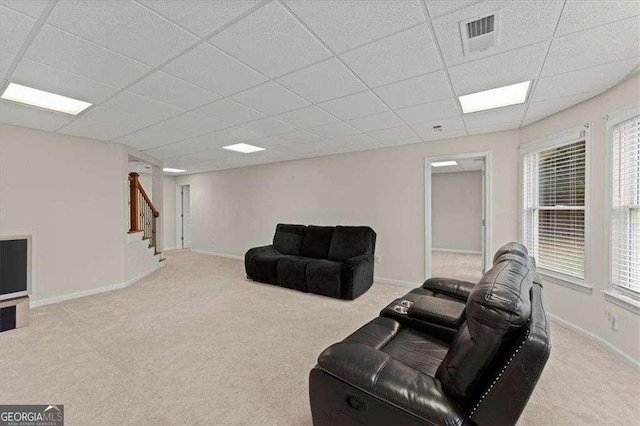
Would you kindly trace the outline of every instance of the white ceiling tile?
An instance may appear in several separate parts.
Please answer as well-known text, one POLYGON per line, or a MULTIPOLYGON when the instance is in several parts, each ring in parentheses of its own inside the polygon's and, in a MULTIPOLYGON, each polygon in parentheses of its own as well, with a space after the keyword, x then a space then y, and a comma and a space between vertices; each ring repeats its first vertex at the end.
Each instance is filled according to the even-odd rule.
POLYGON ((166 103, 187 109, 192 109, 197 107, 214 101, 221 98, 220 96, 212 92, 160 71, 156 71, 131 87, 126 90, 166 103))
POLYGON ((208 133, 220 127, 220 121, 194 113, 186 113, 138 131, 117 140, 117 142, 126 144, 142 150, 160 146, 208 133))
POLYGON ((277 2, 272 2, 216 35, 210 42, 255 69, 273 78, 295 70, 328 57, 332 56, 310 33, 277 2))
POLYGON ((279 120, 271 117, 243 124, 242 127, 261 134, 267 136, 273 136, 298 130, 297 128, 279 120))
POLYGON ((331 141, 344 148, 350 151, 358 151, 363 150, 374 149, 383 147, 383 145, 376 141, 368 135, 364 134, 358 134, 354 135, 332 139, 331 141))
POLYGON ((233 100, 269 115, 274 115, 302 107, 309 104, 304 100, 293 93, 273 82, 269 82, 237 94, 232 97, 233 100))
POLYGON ((461 131, 464 135, 464 123, 460 117, 449 117, 451 118, 437 120, 429 122, 413 124, 411 127, 423 140, 428 141, 448 138, 451 137, 460 136, 461 131), (434 126, 441 126, 441 131, 436 131, 434 130, 434 126))
POLYGON ((340 53, 363 44, 391 34, 395 32, 422 22, 426 19, 417 0, 392 0, 378 1, 372 0, 326 1, 286 0, 290 8, 326 43, 336 52, 340 53))
POLYGON ((45 24, 38 33, 25 55, 28 58, 67 71, 86 77, 90 79, 118 87, 124 87, 152 69, 150 67, 98 46, 45 24))
POLYGON ((451 98, 435 102, 417 105, 410 107, 401 109, 394 111, 408 124, 431 121, 443 118, 447 118, 459 115, 455 100, 451 98))
POLYGON ((429 14, 432 19, 439 16, 447 14, 470 5, 478 1, 479 0, 426 0, 426 4, 429 14))
POLYGON ((80 37, 150 65, 157 66, 197 42, 199 39, 139 4, 129 0, 111 1, 71 0, 64 0, 58 2, 47 19, 47 23, 67 31, 80 37))
POLYGON ((0 5, 5 6, 9 8, 27 15, 37 19, 46 6, 49 0, 27 0, 29 1, 21 0, 0 0, 0 5))
MULTIPOLYGON (((200 151, 186 155, 170 158, 163 161, 164 167, 185 168, 190 172, 193 167, 205 162, 226 158, 234 157, 236 155, 231 151, 218 148, 208 149, 210 150, 200 151)), ((159 158, 155 155, 155 150, 144 151, 147 154, 159 158)), ((182 144, 179 142, 174 145, 182 144)))
POLYGON ((358 92, 366 89, 366 86, 359 81, 354 75, 335 58, 330 59, 295 72, 279 79, 278 82, 311 102, 320 102, 358 92))
POLYGON ((384 144, 390 143, 396 141, 412 140, 419 143, 420 139, 416 134, 410 127, 406 126, 402 126, 394 128, 375 131, 368 134, 370 136, 375 139, 375 140, 384 144))
POLYGON ((631 72, 638 64, 638 59, 634 58, 612 63, 565 73, 540 79, 531 100, 535 102, 599 90, 604 90, 616 84, 631 72))
POLYGON ((363 132, 369 132, 389 128, 402 126, 404 124, 402 120, 397 117, 392 111, 381 113, 349 120, 347 123, 359 130, 363 132))
POLYGON ((372 91, 365 91, 329 101, 318 105, 323 109, 344 120, 384 112, 389 110, 372 91))
POLYGON ((218 0, 214 1, 192 0, 169 1, 167 0, 140 0, 141 3, 157 12, 173 22, 202 37, 209 35, 214 31, 219 29, 250 9, 259 4, 260 0, 218 0))
POLYGON ((345 149, 329 141, 321 140, 307 143, 303 143, 287 146, 283 152, 293 153, 300 154, 323 154, 343 152, 345 151, 345 149))
POLYGON ((575 95, 549 100, 537 102, 532 102, 529 107, 524 123, 526 125, 545 117, 563 110, 593 97, 602 92, 601 90, 592 92, 575 95))
POLYGON ((278 137, 266 137, 268 138, 263 138, 250 141, 250 144, 267 149, 268 150, 276 148, 281 149, 286 149, 286 146, 290 145, 290 143, 282 140, 278 137))
POLYGON ((66 114, 53 112, 8 101, 0 100, 0 122, 4 123, 45 130, 49 131, 53 131, 73 120, 76 117, 66 114))
POLYGON ((184 112, 183 109, 142 96, 127 91, 123 91, 103 104, 104 106, 122 111, 147 117, 155 122, 161 121, 184 112))
POLYGON ((547 43, 543 42, 530 46, 454 66, 448 69, 455 92, 458 96, 536 79, 547 52, 547 43))
POLYGON ((75 74, 23 58, 16 68, 11 78, 12 82, 61 95, 77 99, 95 104, 99 103, 118 92, 118 88, 100 83, 75 74))
POLYGON ((418 26, 357 49, 345 53, 341 57, 370 87, 374 87, 437 70, 441 68, 439 57, 426 25, 418 26))
POLYGON ((306 131, 299 131, 280 135, 278 137, 278 139, 292 144, 301 143, 307 143, 317 141, 322 139, 321 137, 310 133, 306 131))
POLYGON ((227 129, 221 130, 210 134, 211 140, 218 146, 224 146, 237 143, 253 141, 264 137, 261 134, 241 127, 234 127, 227 129))
POLYGON ((463 115, 465 123, 469 126, 483 126, 514 121, 518 121, 522 119, 525 109, 525 104, 520 105, 510 106, 485 111, 477 112, 463 115))
POLYGON ((315 106, 309 106, 304 108, 303 108, 278 115, 277 118, 285 122, 302 129, 313 127, 336 122, 337 120, 329 114, 315 106))
POLYGON ((470 135, 487 133, 491 133, 519 128, 520 124, 520 120, 510 122, 490 124, 486 125, 481 125, 467 126, 468 134, 470 135))
POLYGON ((204 43, 166 65, 163 71, 224 96, 227 96, 263 82, 267 79, 208 43, 204 43))
POLYGON ((587 29, 606 23, 622 19, 640 14, 640 2, 633 0, 613 0, 601 1, 591 0, 587 1, 583 0, 568 0, 565 5, 563 11, 558 27, 556 31, 556 36, 564 35, 570 33, 587 29))
POLYGON ((343 136, 346 136, 358 133, 360 132, 356 129, 343 122, 337 122, 335 123, 329 124, 309 129, 307 131, 314 134, 324 138, 331 139, 343 136))
POLYGON ((552 0, 541 0, 532 2, 514 1, 486 1, 478 3, 451 14, 432 20, 434 29, 446 63, 449 66, 491 55, 531 44, 548 39, 552 36, 562 9, 563 2, 552 0), (480 18, 500 10, 498 33, 498 44, 492 48, 466 56, 463 52, 459 22, 471 19, 480 18))
POLYGON ((483 159, 455 159, 459 167, 464 171, 479 171, 483 169, 484 161, 483 159))
POLYGON ((625 20, 616 22, 581 32, 568 35, 554 39, 552 43, 541 76, 549 76, 565 72, 631 58, 640 58, 640 27, 637 16, 625 20))
POLYGON ((415 135, 407 137, 389 140, 386 141, 381 144, 385 147, 399 146, 402 145, 414 144, 422 142, 422 140, 417 136, 415 135))
POLYGON ((0 6, 0 50, 12 53, 17 53, 20 49, 27 38, 36 20, 32 18, 2 6, 0 6))
POLYGON ((155 120, 139 115, 103 106, 98 106, 79 117, 74 121, 59 130, 60 133, 92 138, 107 141, 115 139, 149 125, 153 124, 155 120))
POLYGON ((11 53, 3 51, 0 50, 0 80, 2 80, 6 78, 6 74, 8 71, 15 57, 15 55, 11 53))
POLYGON ((391 108, 396 109, 424 103, 434 102, 438 100, 446 99, 452 97, 445 75, 441 70, 433 73, 416 77, 406 80, 377 88, 375 91, 391 108))
POLYGON ((228 99, 222 99, 202 107, 197 110, 198 113, 208 116, 236 125, 266 117, 263 113, 259 112, 228 99))

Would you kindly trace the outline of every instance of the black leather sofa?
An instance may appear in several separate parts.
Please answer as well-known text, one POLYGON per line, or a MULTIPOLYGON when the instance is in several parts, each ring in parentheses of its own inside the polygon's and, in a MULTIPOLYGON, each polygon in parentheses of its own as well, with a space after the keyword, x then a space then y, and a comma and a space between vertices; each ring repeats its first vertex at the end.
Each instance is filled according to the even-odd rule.
POLYGON ((492 267, 477 284, 439 278, 429 279, 425 284, 389 306, 376 318, 342 341, 326 349, 319 357, 317 366, 310 372, 310 399, 314 425, 512 425, 516 423, 538 380, 549 355, 551 346, 549 328, 542 302, 542 283, 533 261, 522 244, 510 243, 497 251, 492 267))
POLYGON ((309 226, 285 224, 278 224, 272 245, 250 249, 245 256, 246 276, 252 280, 331 297, 352 300, 366 292, 373 283, 375 242, 377 234, 368 226, 309 226))

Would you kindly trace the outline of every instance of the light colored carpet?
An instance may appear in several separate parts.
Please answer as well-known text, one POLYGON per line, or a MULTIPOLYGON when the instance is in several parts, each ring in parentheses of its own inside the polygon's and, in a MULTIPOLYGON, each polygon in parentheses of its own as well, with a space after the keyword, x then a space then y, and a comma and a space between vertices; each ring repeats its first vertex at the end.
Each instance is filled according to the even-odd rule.
MULTIPOLYGON (((371 319, 391 300, 406 293, 408 288, 378 284, 356 301, 342 301, 247 281, 240 261, 176 251, 170 253, 163 269, 128 288, 34 309, 30 327, 0 334, 0 404, 17 403, 64 404, 67 425, 147 424, 270 425, 311 425, 308 397, 308 374, 322 349, 340 340, 371 319)), ((635 424, 640 417, 640 377, 629 368, 589 342, 559 327, 553 327, 553 348, 550 361, 521 419, 522 425, 635 424)))
POLYGON ((466 281, 477 282, 482 276, 482 254, 455 253, 438 251, 432 251, 431 266, 432 276, 437 277, 444 277, 453 278, 466 281))

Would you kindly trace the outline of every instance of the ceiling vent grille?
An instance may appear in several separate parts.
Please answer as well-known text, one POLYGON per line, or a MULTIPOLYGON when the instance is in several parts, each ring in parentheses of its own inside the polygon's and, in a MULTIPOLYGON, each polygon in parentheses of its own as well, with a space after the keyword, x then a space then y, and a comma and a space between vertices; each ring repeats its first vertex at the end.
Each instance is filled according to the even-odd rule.
POLYGON ((491 15, 471 22, 466 23, 467 31, 467 37, 470 39, 481 36, 494 31, 494 21, 495 15, 491 15))
POLYGON ((498 40, 498 30, 499 18, 498 11, 489 15, 460 22, 460 27, 462 38, 463 49, 465 55, 470 55, 474 53, 479 52, 495 47, 498 40))

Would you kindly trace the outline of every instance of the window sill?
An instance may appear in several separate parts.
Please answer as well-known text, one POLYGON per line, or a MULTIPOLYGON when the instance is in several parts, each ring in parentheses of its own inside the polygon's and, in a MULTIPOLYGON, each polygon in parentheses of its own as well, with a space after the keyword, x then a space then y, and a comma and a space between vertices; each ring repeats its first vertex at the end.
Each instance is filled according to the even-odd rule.
POLYGON ((552 283, 564 286, 583 293, 588 294, 592 294, 593 288, 581 282, 569 280, 565 278, 562 278, 554 274, 551 274, 544 271, 540 271, 540 275, 546 280, 552 283))
POLYGON ((607 301, 623 308, 637 315, 640 315, 640 301, 634 299, 614 290, 601 290, 604 296, 607 301))

